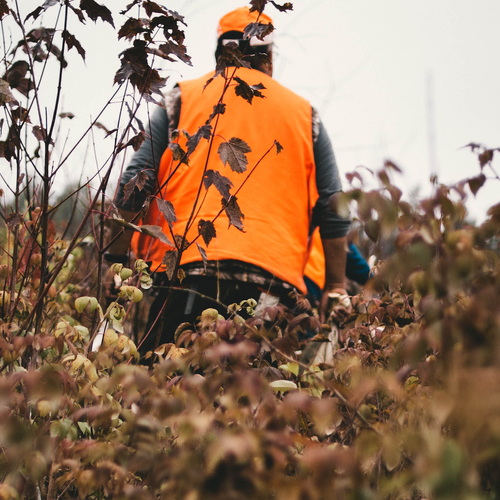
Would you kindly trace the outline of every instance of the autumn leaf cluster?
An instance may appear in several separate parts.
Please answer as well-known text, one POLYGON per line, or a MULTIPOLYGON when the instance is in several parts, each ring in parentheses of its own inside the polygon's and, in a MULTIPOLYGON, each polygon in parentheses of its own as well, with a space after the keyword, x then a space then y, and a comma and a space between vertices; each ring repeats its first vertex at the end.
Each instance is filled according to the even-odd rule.
MULTIPOLYGON (((225 316, 207 308, 194 324, 178 325, 174 343, 158 345, 143 366, 137 351, 153 278, 146 262, 114 263, 109 269, 118 294, 109 304, 101 296, 106 226, 112 222, 172 245, 164 258, 170 278, 181 280, 180 256, 187 245, 196 244, 201 256, 216 236, 213 220, 197 220, 197 238, 192 242, 172 230, 177 220, 174 204, 153 191, 147 203, 155 203, 171 232, 165 234, 160 227, 122 219, 105 195, 110 171, 126 148, 139 149, 147 130, 135 114, 140 101, 158 100, 166 79, 154 68, 153 60, 191 62, 184 45, 183 17, 152 1, 134 0, 121 13, 128 18, 117 34, 132 45, 119 55, 116 86, 130 84, 138 94, 123 105, 128 126, 109 130, 97 121, 92 124, 115 138, 111 162, 72 235, 66 233, 52 220, 58 208, 48 204, 56 169, 57 124, 73 114, 56 110, 52 121, 36 117, 38 90, 33 79, 34 69, 50 59, 66 72, 68 50, 88 57, 69 24, 65 30, 37 27, 13 45, 0 86, 0 101, 9 120, 0 147, 2 159, 18 174, 11 188, 15 202, 2 215, 5 223, 0 235, 0 497, 6 499, 125 498, 321 500, 327 498, 402 499, 494 499, 500 496, 499 384, 500 380, 500 266, 499 259, 500 205, 491 206, 485 221, 478 225, 467 221, 466 198, 480 193, 483 185, 500 181, 495 169, 496 149, 470 142, 473 176, 449 187, 433 179, 433 195, 411 204, 393 180, 401 171, 396 163, 388 160, 377 173, 360 168, 346 175, 350 186, 332 202, 339 213, 353 213, 352 237, 363 251, 378 258, 369 283, 352 300, 352 312, 339 329, 339 346, 331 358, 313 362, 304 354, 327 341, 332 325, 322 325, 306 297, 292 296, 293 307, 273 306, 256 316, 254 299, 229 305, 225 316), (378 180, 378 188, 365 188, 367 175, 378 180), (33 104, 24 107, 20 95, 33 104)), ((109 9, 93 0, 45 2, 22 19, 6 0, 0 0, 0 18, 23 28, 57 6, 64 8, 67 20, 101 22, 114 29, 116 23, 109 9)), ((176 168, 187 164, 201 141, 212 141, 225 106, 222 97, 203 126, 192 135, 175 130, 170 147, 176 168)), ((224 78, 227 90, 250 102, 265 95, 265 89, 234 77, 234 68, 249 65, 237 48, 228 46, 220 59, 213 78, 224 78)), ((206 169, 200 179, 200 193, 215 189, 221 199, 221 212, 236 229, 244 232, 244 220, 232 182, 218 171, 206 169)), ((216 152, 222 164, 246 178, 258 167, 247 162, 251 147, 241 137, 224 140, 216 152)), ((147 169, 128 182, 125 197, 146 188, 147 169)), ((266 7, 289 11, 291 4, 252 0, 249 6, 261 13, 266 7)), ((255 23, 247 34, 263 37, 272 27, 255 23)), ((271 141, 266 155, 283 148, 271 141)))

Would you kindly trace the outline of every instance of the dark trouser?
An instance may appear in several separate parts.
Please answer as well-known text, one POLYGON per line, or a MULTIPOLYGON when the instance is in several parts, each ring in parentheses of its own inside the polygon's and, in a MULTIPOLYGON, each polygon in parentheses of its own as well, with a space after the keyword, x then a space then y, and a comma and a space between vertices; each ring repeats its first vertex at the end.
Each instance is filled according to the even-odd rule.
MULTIPOLYGON (((174 342, 174 334, 179 325, 187 321, 194 325, 204 309, 211 308, 217 309, 222 316, 227 317, 227 306, 234 303, 239 303, 244 300, 252 298, 258 301, 261 294, 265 290, 262 286, 253 283, 234 280, 219 280, 215 277, 207 276, 187 276, 183 281, 182 285, 175 288, 183 288, 173 290, 165 311, 163 321, 159 316, 162 308, 169 294, 168 280, 165 275, 158 275, 155 280, 155 289, 158 293, 150 308, 147 326, 145 332, 145 340, 140 342, 139 349, 141 356, 154 349, 159 327, 163 323, 160 339, 158 345, 174 342), (219 302, 215 300, 218 292, 219 302)), ((270 292, 280 296, 280 302, 286 305, 292 300, 287 296, 287 292, 281 288, 270 292)))

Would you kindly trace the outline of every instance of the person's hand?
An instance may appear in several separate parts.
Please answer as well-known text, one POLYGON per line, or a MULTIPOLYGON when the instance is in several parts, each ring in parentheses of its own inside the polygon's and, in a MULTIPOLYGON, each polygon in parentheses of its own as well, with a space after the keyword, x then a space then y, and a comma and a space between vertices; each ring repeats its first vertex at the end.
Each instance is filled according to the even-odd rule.
POLYGON ((334 288, 330 289, 325 289, 322 296, 320 307, 320 319, 322 323, 332 322, 338 325, 342 323, 352 311, 352 307, 350 299, 345 289, 346 288, 334 288))
POLYGON ((119 285, 118 281, 119 279, 113 268, 114 264, 103 262, 103 275, 104 295, 106 306, 107 307, 118 299, 119 285))
POLYGON ((103 274, 104 296, 107 307, 113 302, 117 301, 120 288, 131 274, 131 270, 124 269, 125 264, 121 262, 109 262, 113 259, 118 261, 120 260, 124 261, 129 259, 127 256, 114 256, 103 259, 103 274))

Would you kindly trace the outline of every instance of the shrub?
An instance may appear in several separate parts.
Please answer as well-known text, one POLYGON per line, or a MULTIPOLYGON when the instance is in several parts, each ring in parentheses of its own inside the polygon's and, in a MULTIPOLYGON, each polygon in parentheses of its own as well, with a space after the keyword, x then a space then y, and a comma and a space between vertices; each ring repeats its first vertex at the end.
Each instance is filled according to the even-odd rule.
MULTIPOLYGON (((225 317, 207 309, 195 325, 179 325, 175 344, 158 345, 151 370, 138 364, 136 346, 130 338, 132 310, 152 281, 145 263, 137 260, 132 268, 116 264, 111 270, 120 288, 120 298, 105 307, 94 281, 101 285, 105 226, 106 184, 119 149, 140 143, 142 132, 127 140, 123 129, 110 166, 71 240, 62 239, 52 221, 48 198, 53 177, 49 168, 55 121, 46 130, 30 124, 27 110, 16 104, 9 86, 38 101, 37 91, 26 77, 40 52, 64 65, 64 50, 55 51, 53 30, 26 33, 21 44, 31 56, 27 67, 19 61, 8 61, 7 79, 0 88, 3 104, 9 104, 9 135, 2 144, 3 156, 18 169, 25 160, 38 172, 30 181, 16 177, 14 211, 5 215, 0 272, 0 469, 2 498, 70 498, 296 499, 351 498, 396 499, 497 498, 500 494, 498 471, 500 461, 499 336, 500 285, 498 260, 499 204, 490 209, 487 220, 479 226, 465 224, 466 188, 476 194, 485 181, 485 169, 491 169, 495 150, 472 144, 482 173, 452 187, 436 184, 433 196, 411 206, 389 178, 397 166, 388 161, 378 174, 382 186, 376 190, 350 189, 337 200, 339 211, 349 206, 356 215, 356 231, 366 235, 375 254, 381 241, 393 241, 394 251, 380 262, 365 289, 352 299, 353 311, 340 329, 340 347, 330 362, 310 365, 301 361, 302 333, 308 330, 318 334, 312 342, 324 341, 329 326, 320 324, 306 299, 296 296, 294 308, 272 307, 260 318, 252 317, 253 301, 232 305, 225 317), (43 153, 39 163, 29 156, 20 132, 31 126, 43 153), (90 245, 84 227, 99 207, 90 245), (97 335, 103 335, 100 348, 91 349, 97 335), (251 312, 246 320, 238 313, 251 312)), ((142 81, 132 70, 131 56, 145 47, 136 41, 130 52, 124 52, 116 82, 129 80, 145 98, 151 98, 161 79, 153 70, 142 81)), ((130 19, 119 33, 148 34, 156 11, 178 27, 179 15, 151 2, 134 2, 145 7, 149 21, 130 19)), ((79 10, 65 0, 65 13, 113 23, 105 6, 82 1, 79 10)), ((0 0, 0 16, 16 18, 20 29, 25 24, 0 0)), ((62 35, 63 47, 80 49, 68 32, 62 35)), ((46 2, 27 17, 35 17, 56 3, 46 2)), ((187 60, 178 37, 176 55, 187 60)), ((349 178, 363 180, 356 171, 349 178)))

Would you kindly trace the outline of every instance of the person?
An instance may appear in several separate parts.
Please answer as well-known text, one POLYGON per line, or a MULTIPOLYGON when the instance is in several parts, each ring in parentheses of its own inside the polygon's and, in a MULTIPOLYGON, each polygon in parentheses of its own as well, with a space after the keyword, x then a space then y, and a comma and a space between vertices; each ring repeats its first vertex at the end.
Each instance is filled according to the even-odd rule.
POLYGON ((192 244, 181 253, 182 281, 168 278, 166 267, 173 247, 142 233, 123 232, 117 224, 112 231, 112 243, 104 257, 109 262, 125 262, 131 238, 134 254, 150 263, 150 268, 155 274, 155 299, 151 307, 145 336, 138 350, 143 354, 154 347, 160 336, 160 343, 172 342, 176 328, 183 322, 194 322, 205 308, 214 307, 225 314, 224 305, 251 298, 258 301, 257 309, 280 302, 289 304, 291 290, 306 292, 303 273, 307 258, 310 228, 319 225, 325 254, 325 281, 321 311, 324 320, 329 292, 345 294, 346 235, 351 222, 332 212, 328 203, 331 196, 342 189, 331 142, 317 113, 308 102, 272 78, 272 33, 262 40, 244 37, 244 29, 251 23, 272 23, 269 17, 242 7, 227 14, 221 19, 218 28, 217 59, 235 44, 252 67, 232 67, 225 70, 236 77, 223 96, 224 109, 211 122, 209 118, 220 101, 227 80, 220 74, 211 80, 213 73, 179 83, 165 97, 165 107, 157 109, 150 121, 150 135, 135 154, 121 178, 115 202, 124 219, 131 221, 151 194, 144 224, 161 226, 170 239, 179 234, 192 244), (245 173, 236 172, 215 153, 238 143, 239 138, 249 145, 239 165, 245 173), (187 131, 191 136, 208 124, 212 126, 206 140, 203 136, 187 162, 178 161, 177 146, 187 150, 184 135, 175 131, 187 131), (125 186, 140 170, 148 175, 144 187, 125 197, 125 186), (265 97, 256 96, 249 102, 236 94, 237 84, 242 80, 265 97), (176 216, 167 221, 158 206, 158 200, 168 200, 176 216), (215 236, 204 243, 198 234, 212 220, 215 236), (206 189, 202 184, 209 176, 223 182, 206 189), (165 316, 160 334, 160 312, 165 316), (222 204, 219 187, 225 194, 222 204), (186 232, 189 221, 194 222, 186 232))
MULTIPOLYGON (((330 329, 322 330, 320 338, 316 337, 318 332, 311 329, 307 329, 299 334, 299 340, 307 341, 301 353, 300 358, 301 363, 311 366, 322 363, 333 364, 335 352, 341 347, 340 327, 344 326, 341 321, 329 321, 330 329), (329 342, 324 342, 326 334, 329 342)), ((310 236, 310 251, 304 271, 304 279, 307 289, 306 297, 313 308, 318 308, 321 300, 325 276, 325 257, 319 231, 317 227, 310 236)), ((359 291, 359 287, 365 285, 370 277, 370 266, 361 254, 356 246, 352 241, 348 241, 348 248, 346 256, 346 267, 345 272, 347 280, 347 288, 349 295, 356 295, 359 291)), ((332 296, 332 301, 340 303, 347 298, 340 296, 336 297, 332 296)))
MULTIPOLYGON (((304 272, 304 279, 307 289, 307 297, 311 303, 315 306, 320 303, 325 279, 325 256, 323 250, 319 231, 316 227, 311 237, 311 248, 304 272)), ((356 293, 356 285, 361 286, 365 285, 370 277, 371 270, 368 263, 361 254, 358 248, 352 241, 348 241, 348 247, 346 257, 346 274, 348 290, 352 296, 356 293)))

